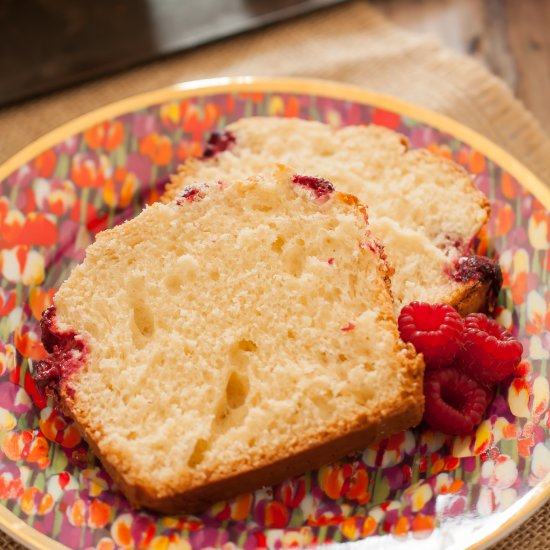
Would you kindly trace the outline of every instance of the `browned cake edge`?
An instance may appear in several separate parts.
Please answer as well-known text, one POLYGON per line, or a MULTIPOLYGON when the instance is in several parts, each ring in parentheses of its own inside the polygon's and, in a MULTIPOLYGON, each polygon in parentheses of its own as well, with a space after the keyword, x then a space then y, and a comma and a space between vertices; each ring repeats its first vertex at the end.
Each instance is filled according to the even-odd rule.
POLYGON ((488 281, 472 281, 463 284, 451 298, 447 303, 454 307, 463 318, 470 313, 481 312, 488 310, 490 306, 489 302, 491 297, 492 282, 488 281))

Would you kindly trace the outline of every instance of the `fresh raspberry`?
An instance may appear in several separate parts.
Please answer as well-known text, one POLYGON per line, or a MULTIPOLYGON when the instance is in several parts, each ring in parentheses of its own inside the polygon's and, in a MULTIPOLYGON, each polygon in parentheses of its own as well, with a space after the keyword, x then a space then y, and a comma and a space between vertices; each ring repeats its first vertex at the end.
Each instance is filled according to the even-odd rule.
POLYGON ((52 305, 44 311, 40 322, 42 333, 42 341, 44 346, 49 353, 44 359, 34 365, 34 378, 40 394, 45 397, 51 394, 58 396, 60 388, 63 384, 70 395, 73 390, 66 386, 66 381, 70 378, 71 374, 83 366, 86 359, 87 349, 85 341, 72 330, 61 330, 57 323, 56 308, 52 305))
POLYGON ((522 344, 512 336, 512 334, 494 320, 483 314, 474 313, 467 316, 464 320, 463 347, 455 361, 455 366, 482 384, 492 385, 499 382, 512 374, 521 361, 523 349, 522 344))
POLYGON ((460 348, 462 340, 463 323, 462 319, 456 310, 447 304, 432 304, 417 302, 413 302, 402 308, 398 321, 399 332, 403 341, 412 343, 417 351, 423 354, 427 369, 437 368, 451 363, 460 348))
POLYGON ((482 421, 484 413, 492 398, 492 392, 465 374, 450 366, 426 372, 424 382, 425 409, 424 420, 434 429, 451 435, 464 435, 468 434, 482 421))

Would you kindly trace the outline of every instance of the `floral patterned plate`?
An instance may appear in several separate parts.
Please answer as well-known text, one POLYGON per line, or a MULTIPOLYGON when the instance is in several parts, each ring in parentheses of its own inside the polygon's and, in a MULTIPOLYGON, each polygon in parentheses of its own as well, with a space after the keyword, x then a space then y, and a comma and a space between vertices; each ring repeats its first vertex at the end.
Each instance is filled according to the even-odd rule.
POLYGON ((38 548, 121 548, 184 549, 208 547, 281 548, 353 542, 365 548, 396 547, 405 542, 408 548, 479 548, 497 540, 530 515, 550 494, 550 433, 548 363, 550 351, 549 267, 550 263, 550 191, 515 160, 482 137, 444 117, 378 94, 329 82, 283 79, 236 78, 197 82, 133 97, 79 118, 40 139, 0 166, 0 526, 25 544, 38 548), (467 167, 492 203, 492 218, 477 244, 480 253, 497 250, 505 280, 497 318, 521 339, 526 353, 515 377, 502 386, 480 427, 469 436, 452 438, 426 430, 410 430, 366 448, 362 453, 273 487, 216 504, 199 516, 164 517, 132 510, 71 424, 38 395, 31 376, 34 363, 46 354, 39 337, 38 319, 73 266, 83 259, 85 248, 101 230, 137 214, 145 204, 157 200, 168 177, 186 157, 200 155, 208 134, 246 115, 301 117, 339 125, 376 123, 406 134, 414 147, 426 147, 467 167))

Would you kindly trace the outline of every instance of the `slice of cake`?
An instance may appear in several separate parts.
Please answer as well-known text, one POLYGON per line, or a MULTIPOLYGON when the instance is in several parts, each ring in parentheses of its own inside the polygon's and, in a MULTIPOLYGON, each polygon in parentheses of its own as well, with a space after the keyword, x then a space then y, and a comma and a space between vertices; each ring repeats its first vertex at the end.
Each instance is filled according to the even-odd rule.
POLYGON ((327 178, 341 191, 353 194, 368 205, 371 229, 384 245, 389 260, 396 270, 391 284, 397 308, 414 300, 435 303, 443 302, 454 306, 463 314, 479 310, 489 298, 495 298, 501 282, 498 266, 486 259, 473 256, 470 247, 474 237, 487 220, 489 212, 489 201, 474 185, 469 175, 455 163, 424 150, 409 150, 406 137, 378 126, 353 126, 337 129, 320 123, 301 120, 256 117, 241 120, 229 126, 226 133, 213 135, 205 150, 204 159, 191 159, 184 165, 167 190, 165 200, 169 200, 186 186, 198 181, 216 181, 221 178, 240 178, 270 170, 273 162, 285 162, 301 172, 327 178))
POLYGON ((211 502, 277 482, 364 448, 368 443, 419 423, 423 409, 421 357, 399 339, 388 285, 387 264, 368 231, 364 209, 355 197, 335 192, 329 181, 295 174, 279 166, 273 175, 188 188, 171 203, 151 205, 133 220, 101 234, 55 296, 55 305, 43 314, 43 340, 50 355, 35 367, 35 376, 42 390, 55 396, 64 411, 72 417, 131 503, 167 513, 202 510, 211 502))

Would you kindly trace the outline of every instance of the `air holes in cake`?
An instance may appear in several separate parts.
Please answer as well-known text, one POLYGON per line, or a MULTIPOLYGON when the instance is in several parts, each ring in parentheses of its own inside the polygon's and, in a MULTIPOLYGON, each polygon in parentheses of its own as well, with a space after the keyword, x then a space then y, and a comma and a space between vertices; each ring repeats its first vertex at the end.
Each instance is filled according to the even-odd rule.
POLYGON ((287 332, 287 337, 290 339, 294 339, 296 338, 296 334, 294 330, 290 329, 288 329, 287 332))
POLYGON ((257 392, 249 395, 248 400, 248 405, 251 407, 259 406, 263 403, 262 394, 257 392))
POLYGON ((284 243, 285 245, 285 240, 282 236, 278 236, 276 240, 272 243, 271 248, 272 250, 278 254, 282 254, 284 243))
POLYGON ((373 399, 374 393, 374 387, 365 387, 363 388, 355 387, 352 391, 355 400, 358 406, 363 406, 368 400, 373 399))
POLYGON ((257 346, 255 342, 251 340, 247 340, 246 339, 238 341, 237 345, 240 350, 247 352, 256 352, 257 350, 257 346))
POLYGON ((284 268, 287 272, 295 277, 300 277, 304 269, 306 255, 305 248, 305 242, 301 239, 296 239, 294 242, 290 243, 286 246, 282 255, 283 265, 284 268))
POLYGON ((249 409, 246 403, 250 387, 248 376, 240 372, 232 371, 229 377, 222 397, 216 407, 215 414, 215 419, 212 425, 212 436, 215 438, 235 427, 241 426, 245 420, 249 409))
POLYGON ((135 346, 139 348, 143 347, 153 336, 155 329, 154 317, 150 308, 142 301, 137 301, 132 304, 133 313, 132 334, 135 346))
POLYGON ((316 411, 316 415, 323 419, 328 419, 333 413, 333 411, 328 404, 330 397, 327 395, 321 395, 317 394, 310 397, 312 404, 316 411))
POLYGON ((167 289, 170 293, 177 293, 181 288, 183 284, 182 277, 178 274, 169 274, 165 279, 165 285, 167 289))
POLYGON ((209 274, 210 279, 214 281, 218 281, 220 279, 220 275, 219 271, 215 270, 213 272, 212 270, 209 274))
POLYGON ((319 290, 318 295, 323 298, 330 302, 335 303, 339 302, 342 298, 342 292, 340 288, 321 287, 319 290))
POLYGON ((323 239, 323 241, 324 245, 329 249, 336 250, 335 241, 336 240, 332 237, 328 236, 323 239))
POLYGON ((253 437, 249 439, 248 442, 249 447, 254 447, 256 443, 256 439, 253 437))
POLYGON ((246 366, 249 362, 250 358, 249 354, 257 351, 257 346, 254 341, 245 339, 236 342, 232 345, 229 351, 229 359, 232 364, 238 367, 242 367, 246 366))
POLYGON ((339 354, 338 356, 338 360, 343 363, 344 362, 348 360, 348 358, 347 356, 343 354, 339 354))
POLYGON ((193 467, 200 465, 203 462, 205 453, 208 449, 208 443, 205 439, 199 438, 196 443, 193 451, 188 461, 188 466, 193 467))
POLYGON ((234 409, 243 405, 248 394, 249 388, 249 382, 248 377, 233 371, 231 374, 227 383, 225 392, 227 405, 230 409, 234 409))

